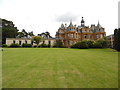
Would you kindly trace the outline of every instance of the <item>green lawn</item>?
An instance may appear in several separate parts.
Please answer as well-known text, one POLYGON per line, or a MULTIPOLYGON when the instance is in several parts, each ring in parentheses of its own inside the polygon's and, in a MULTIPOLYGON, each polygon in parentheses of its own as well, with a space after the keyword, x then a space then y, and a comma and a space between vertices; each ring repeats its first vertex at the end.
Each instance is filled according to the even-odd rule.
POLYGON ((3 79, 2 77, 3 83, 3 88, 117 88, 118 86, 118 53, 111 49, 79 49, 59 48, 5 48, 2 54, 3 61, 3 79))

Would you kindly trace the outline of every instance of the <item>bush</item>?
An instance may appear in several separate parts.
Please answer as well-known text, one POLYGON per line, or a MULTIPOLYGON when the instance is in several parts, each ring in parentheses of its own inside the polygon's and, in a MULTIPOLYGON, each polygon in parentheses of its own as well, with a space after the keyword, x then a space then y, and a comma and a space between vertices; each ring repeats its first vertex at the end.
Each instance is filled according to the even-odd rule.
POLYGON ((48 44, 42 44, 37 47, 42 48, 49 48, 50 46, 50 44, 46 45, 48 44))
POLYGON ((8 45, 4 44, 3 43, 2 47, 8 47, 8 45))
MULTIPOLYGON (((88 42, 85 40, 81 41, 80 41, 72 45, 71 48, 74 48, 85 49, 89 48, 88 42)), ((89 44, 90 44, 90 43, 89 42, 89 44)))
POLYGON ((78 42, 72 45, 71 44, 71 48, 78 48, 80 46, 80 42, 78 42))
POLYGON ((15 48, 20 47, 20 45, 18 44, 14 44, 14 43, 10 45, 10 47, 15 48))
POLYGON ((93 48, 102 48, 102 47, 101 43, 96 41, 96 42, 93 43, 93 48))
POLYGON ((78 47, 78 48, 83 49, 88 49, 89 48, 88 41, 84 40, 82 41, 81 41, 79 46, 78 47))
POLYGON ((61 40, 57 40, 56 43, 56 45, 55 46, 59 48, 63 48, 63 44, 61 40))
POLYGON ((109 42, 109 41, 104 39, 100 39, 96 41, 97 45, 96 47, 99 48, 108 48, 110 43, 109 42))
POLYGON ((54 44, 53 48, 57 48, 56 44, 55 46, 54 44))
POLYGON ((23 42, 22 47, 32 47, 32 44, 24 44, 23 42))
POLYGON ((92 40, 87 40, 87 45, 88 43, 89 48, 93 48, 94 41, 92 40))
POLYGON ((84 40, 76 43, 71 46, 71 48, 78 48, 82 49, 95 48, 105 48, 109 47, 109 41, 108 40, 103 38, 104 39, 95 40, 97 41, 89 40, 84 40))

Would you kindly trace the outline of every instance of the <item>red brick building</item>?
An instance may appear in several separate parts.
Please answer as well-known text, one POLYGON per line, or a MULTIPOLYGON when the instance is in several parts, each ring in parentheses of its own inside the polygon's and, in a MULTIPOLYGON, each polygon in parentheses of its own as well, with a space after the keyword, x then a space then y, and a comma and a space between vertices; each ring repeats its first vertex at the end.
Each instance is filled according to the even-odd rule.
POLYGON ((97 39, 105 37, 106 35, 105 29, 99 24, 99 21, 97 25, 98 26, 92 25, 90 26, 92 27, 86 26, 85 27, 85 22, 82 16, 81 25, 82 26, 77 26, 72 24, 72 23, 71 21, 68 27, 67 24, 63 25, 65 24, 61 24, 61 27, 59 27, 58 32, 57 30, 55 37, 56 35, 56 39, 58 39, 62 40, 64 46, 69 47, 73 44, 79 41, 84 40, 97 40, 97 39))

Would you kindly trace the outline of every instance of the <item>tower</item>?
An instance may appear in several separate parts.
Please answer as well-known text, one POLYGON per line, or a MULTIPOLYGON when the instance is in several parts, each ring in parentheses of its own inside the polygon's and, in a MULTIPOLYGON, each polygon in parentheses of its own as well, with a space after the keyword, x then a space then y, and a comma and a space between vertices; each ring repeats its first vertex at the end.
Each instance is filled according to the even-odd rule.
POLYGON ((100 30, 101 26, 99 22, 99 19, 98 21, 97 28, 99 28, 100 30))
POLYGON ((83 18, 83 16, 81 22, 81 27, 84 27, 85 26, 85 22, 83 18))

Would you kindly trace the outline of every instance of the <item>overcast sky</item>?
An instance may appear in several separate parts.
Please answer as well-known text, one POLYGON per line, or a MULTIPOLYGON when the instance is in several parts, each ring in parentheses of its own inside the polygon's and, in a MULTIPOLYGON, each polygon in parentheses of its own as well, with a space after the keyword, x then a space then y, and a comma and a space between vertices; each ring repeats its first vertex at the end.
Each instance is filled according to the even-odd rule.
POLYGON ((54 38, 56 32, 62 23, 65 24, 66 22, 68 26, 70 22, 71 19, 73 22, 73 24, 80 25, 81 19, 81 17, 84 17, 86 27, 87 26, 91 26, 91 24, 93 24, 97 25, 98 21, 98 20, 102 27, 104 27, 107 35, 113 34, 115 28, 118 28, 118 1, 120 0, 0 0, 0 18, 1 18, 13 21, 16 27, 18 27, 18 28, 20 32, 23 28, 24 29, 29 32, 29 31, 33 31, 35 35, 47 31, 49 31, 54 38))

